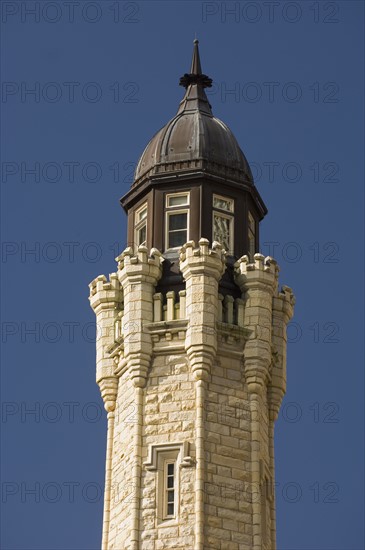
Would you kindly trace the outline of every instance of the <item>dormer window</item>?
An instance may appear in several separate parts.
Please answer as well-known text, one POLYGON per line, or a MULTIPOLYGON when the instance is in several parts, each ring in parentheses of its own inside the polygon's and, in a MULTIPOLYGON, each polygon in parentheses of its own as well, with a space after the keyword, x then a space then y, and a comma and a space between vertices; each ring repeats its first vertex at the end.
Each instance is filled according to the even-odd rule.
POLYGON ((213 195, 213 241, 218 241, 228 253, 233 253, 233 232, 234 210, 234 200, 230 198, 218 195, 213 195))
POLYGON ((250 257, 252 261, 254 256, 255 252, 256 244, 256 223, 254 218, 250 211, 248 214, 248 250, 250 257))
POLYGON ((185 192, 185 193, 166 194, 166 216, 165 221, 166 233, 165 237, 166 241, 166 249, 178 248, 185 244, 189 239, 189 233, 188 229, 189 225, 189 210, 190 194, 185 192))
POLYGON ((135 215, 135 242, 137 246, 144 245, 146 244, 147 236, 147 203, 144 203, 140 208, 136 210, 135 215))

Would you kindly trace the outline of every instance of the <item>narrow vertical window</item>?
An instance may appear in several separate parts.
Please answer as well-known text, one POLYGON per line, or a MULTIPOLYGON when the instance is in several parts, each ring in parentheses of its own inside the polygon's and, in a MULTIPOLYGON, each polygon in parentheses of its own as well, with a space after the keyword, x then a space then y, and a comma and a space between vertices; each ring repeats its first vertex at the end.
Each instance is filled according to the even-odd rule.
POLYGON ((187 207, 189 206, 189 193, 176 193, 166 195, 166 221, 165 219, 166 233, 165 237, 167 249, 174 248, 178 248, 185 244, 189 239, 189 234, 188 230, 189 222, 189 211, 187 207))
POLYGON ((167 519, 174 518, 176 511, 176 504, 175 500, 176 496, 176 478, 176 465, 175 461, 168 461, 165 463, 164 482, 165 480, 164 501, 164 518, 167 519))
POLYGON ((135 216, 135 242, 137 246, 144 245, 146 244, 147 236, 147 204, 145 204, 137 210, 136 209, 135 216))
POLYGON ((233 245, 233 232, 234 210, 234 200, 229 198, 217 195, 213 195, 213 241, 218 241, 228 253, 233 253, 234 246, 233 245))
MULTIPOLYGON (((181 504, 179 496, 181 487, 180 473, 181 469, 193 465, 194 463, 189 451, 189 444, 186 440, 182 442, 168 442, 149 445, 148 457, 144 464, 147 471, 156 472, 155 483, 155 523, 156 527, 168 527, 175 524, 179 521, 180 507, 181 504)), ((149 478, 152 484, 154 479, 149 478)))
POLYGON ((256 225, 255 220, 251 213, 250 211, 248 214, 248 251, 252 262, 254 255, 256 251, 255 249, 256 247, 256 225))

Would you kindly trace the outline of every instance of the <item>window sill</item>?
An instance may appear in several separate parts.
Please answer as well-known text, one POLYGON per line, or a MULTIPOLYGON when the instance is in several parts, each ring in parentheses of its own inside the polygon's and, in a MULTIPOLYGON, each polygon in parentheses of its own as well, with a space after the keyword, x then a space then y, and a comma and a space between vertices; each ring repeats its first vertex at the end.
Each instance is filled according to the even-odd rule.
POLYGON ((178 519, 179 518, 170 518, 172 519, 168 519, 158 520, 157 523, 156 527, 160 528, 161 527, 173 527, 179 525, 180 523, 178 519))

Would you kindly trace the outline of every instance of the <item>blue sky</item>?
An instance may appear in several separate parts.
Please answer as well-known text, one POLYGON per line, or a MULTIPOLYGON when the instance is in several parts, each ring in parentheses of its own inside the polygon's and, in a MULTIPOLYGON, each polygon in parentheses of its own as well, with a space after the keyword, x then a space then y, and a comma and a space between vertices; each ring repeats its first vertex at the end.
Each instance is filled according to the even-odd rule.
POLYGON ((364 9, 363 2, 194 2, 80 2, 73 5, 64 2, 2 1, 2 165, 2 427, 3 446, 2 497, 3 522, 2 543, 3 550, 30 549, 94 550, 100 547, 106 425, 95 377, 94 315, 88 304, 88 284, 97 274, 115 271, 114 257, 123 249, 126 238, 126 218, 117 201, 129 189, 133 168, 148 140, 176 111, 184 90, 178 86, 179 77, 189 70, 194 34, 199 37, 203 71, 215 80, 210 96, 214 114, 230 125, 248 159, 269 212, 261 227, 261 252, 274 255, 281 267, 281 283, 292 286, 297 298, 296 313, 288 333, 288 390, 276 428, 277 520, 279 550, 363 550, 363 286, 363 114, 364 69, 363 48, 364 9))

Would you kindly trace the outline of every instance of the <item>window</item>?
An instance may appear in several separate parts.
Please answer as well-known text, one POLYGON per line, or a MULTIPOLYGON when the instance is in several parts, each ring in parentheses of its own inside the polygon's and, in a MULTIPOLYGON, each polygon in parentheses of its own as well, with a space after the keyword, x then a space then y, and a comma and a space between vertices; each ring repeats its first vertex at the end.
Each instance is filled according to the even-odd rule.
POLYGON ((175 503, 176 493, 175 488, 176 482, 176 461, 166 461, 164 471, 164 519, 170 519, 175 517, 176 507, 176 501, 175 503))
POLYGON ((147 205, 146 202, 143 206, 136 210, 134 219, 135 221, 135 242, 137 246, 144 245, 146 244, 147 236, 147 205))
POLYGON ((154 444, 149 446, 148 456, 144 464, 147 471, 156 472, 156 501, 157 505, 156 516, 156 526, 166 527, 179 520, 179 500, 180 484, 179 475, 180 469, 192 466, 195 462, 190 455, 189 448, 189 442, 185 441, 183 442, 173 442, 154 444))
POLYGON ((233 212, 233 200, 223 197, 215 195, 213 197, 213 207, 216 208, 227 211, 228 212, 233 212))
POLYGON ((185 208, 189 206, 189 193, 177 193, 166 195, 166 249, 175 248, 179 248, 187 242, 189 238, 188 232, 189 218, 189 208, 185 208))
POLYGON ((218 241, 226 251, 232 253, 233 251, 233 242, 234 200, 227 197, 217 195, 213 195, 213 241, 218 241))
POLYGON ((250 257, 252 261, 254 256, 255 252, 256 244, 256 225, 255 220, 250 211, 248 214, 248 250, 250 257))
POLYGON ((178 193, 180 194, 168 195, 167 196, 167 207, 184 206, 189 205, 189 194, 187 193, 178 193))

